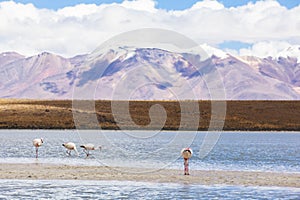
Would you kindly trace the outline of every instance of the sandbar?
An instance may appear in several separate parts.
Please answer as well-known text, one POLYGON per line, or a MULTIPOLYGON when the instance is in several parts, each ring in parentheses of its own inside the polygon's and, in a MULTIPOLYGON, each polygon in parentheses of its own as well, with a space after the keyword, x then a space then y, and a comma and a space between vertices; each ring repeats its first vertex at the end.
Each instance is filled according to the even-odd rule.
POLYGON ((32 163, 20 164, 0 163, 0 179, 18 179, 41 180, 105 180, 110 181, 114 180, 119 181, 154 182, 163 183, 196 184, 203 185, 233 185, 256 186, 264 186, 291 187, 300 188, 300 173, 270 172, 238 171, 226 171, 204 170, 190 170, 190 175, 183 175, 183 170, 168 169, 164 169, 148 172, 144 169, 100 166, 83 166, 50 164, 32 163))

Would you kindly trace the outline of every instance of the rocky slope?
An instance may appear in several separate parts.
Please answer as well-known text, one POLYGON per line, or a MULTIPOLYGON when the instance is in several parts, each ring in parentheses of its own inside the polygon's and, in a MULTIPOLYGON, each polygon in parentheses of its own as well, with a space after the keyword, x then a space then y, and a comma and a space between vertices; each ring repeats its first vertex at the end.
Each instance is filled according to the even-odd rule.
POLYGON ((300 55, 300 49, 294 49, 283 52, 282 57, 274 58, 259 58, 251 56, 240 57, 227 54, 219 50, 209 49, 209 59, 203 59, 199 55, 171 52, 165 50, 152 48, 137 48, 121 47, 108 50, 106 53, 94 52, 88 55, 81 55, 71 58, 66 58, 46 52, 30 57, 25 57, 14 52, 0 53, 0 98, 60 99, 140 99, 147 100, 158 99, 216 99, 239 100, 300 100, 300 65, 296 55, 300 55), (215 84, 218 80, 222 81, 223 85, 215 84), (288 52, 292 52, 291 57, 288 52))

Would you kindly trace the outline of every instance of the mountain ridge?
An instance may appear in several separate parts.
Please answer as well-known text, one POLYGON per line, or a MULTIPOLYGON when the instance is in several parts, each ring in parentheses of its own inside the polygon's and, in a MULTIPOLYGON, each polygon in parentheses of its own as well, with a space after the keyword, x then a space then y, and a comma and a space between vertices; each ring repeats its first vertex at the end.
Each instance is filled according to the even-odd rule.
MULTIPOLYGON (((69 58, 46 52, 41 53, 37 55, 26 57, 15 52, 4 52, 0 54, 0 98, 55 99, 127 99, 144 100, 211 99, 212 94, 206 79, 216 68, 222 80, 225 94, 224 100, 300 100, 300 65, 297 56, 291 57, 285 53, 286 57, 271 58, 273 57, 262 58, 251 56, 235 56, 218 49, 203 45, 204 50, 209 49, 208 53, 209 59, 198 61, 201 56, 183 53, 170 52, 162 49, 148 48, 122 48, 112 49, 106 53, 94 52, 92 58, 91 54, 79 55, 69 58), (217 51, 216 56, 213 51, 217 51)), ((291 52, 296 55, 297 49, 293 48, 291 52)))

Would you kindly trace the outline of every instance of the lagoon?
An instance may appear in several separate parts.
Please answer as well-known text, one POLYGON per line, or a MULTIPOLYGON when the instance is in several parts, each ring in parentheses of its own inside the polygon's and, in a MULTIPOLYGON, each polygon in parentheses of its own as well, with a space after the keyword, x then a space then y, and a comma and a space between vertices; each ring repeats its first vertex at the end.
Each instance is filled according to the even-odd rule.
MULTIPOLYGON (((75 166, 80 166, 79 170, 84 174, 85 167, 122 167, 120 169, 132 169, 137 168, 142 169, 139 173, 148 173, 143 177, 151 176, 151 170, 156 172, 156 177, 160 177, 159 170, 182 170, 183 164, 180 154, 180 149, 188 143, 195 152, 190 161, 191 179, 195 170, 207 170, 211 172, 215 169, 218 175, 229 171, 250 172, 267 172, 300 174, 300 134, 296 132, 222 132, 217 143, 209 154, 204 158, 200 158, 199 149, 207 132, 197 132, 192 139, 187 137, 192 135, 188 132, 164 131, 160 132, 150 131, 105 131, 47 130, 0 130, 0 164, 25 164, 18 167, 35 166, 39 167, 52 165, 75 166), (79 158, 74 154, 67 156, 64 148, 61 144, 70 140, 78 145, 88 142, 92 142, 102 146, 102 150, 92 152, 92 156, 86 159, 83 150, 79 149, 79 158), (43 137, 45 142, 39 150, 39 158, 35 160, 35 150, 31 143, 33 138, 43 137), (175 137, 180 137, 177 141, 173 143, 175 137)), ((184 177, 177 174, 172 178, 175 182, 167 183, 140 180, 140 181, 113 180, 111 177, 107 180, 45 180, 41 179, 31 180, 9 179, 0 179, 0 198, 11 198, 34 199, 49 198, 64 199, 68 198, 125 199, 233 199, 300 199, 300 190, 298 186, 283 187, 221 184, 194 184, 190 182, 184 183, 184 177), (176 181, 178 177, 182 180, 176 181)), ((120 172, 125 174, 134 172, 130 170, 120 172)), ((120 173, 115 171, 115 176, 120 173)), ((161 181, 167 179, 162 177, 161 181)))
POLYGON ((200 170, 220 170, 253 171, 292 172, 300 173, 300 134, 297 132, 222 132, 217 143, 209 154, 204 158, 199 158, 199 150, 205 136, 206 132, 200 132, 196 133, 196 137, 186 140, 188 132, 164 131, 160 132, 148 131, 144 131, 142 136, 134 131, 82 131, 58 130, 0 130, 0 163, 35 163, 35 149, 32 144, 32 140, 35 138, 43 137, 45 142, 39 150, 39 162, 44 163, 60 164, 125 167, 182 169, 182 159, 180 156, 180 151, 186 143, 191 143, 190 147, 194 150, 194 154, 190 161, 190 168, 200 170), (90 142, 102 146, 102 151, 94 151, 88 159, 84 159, 85 155, 78 145, 90 142), (66 155, 65 150, 61 143, 73 141, 77 146, 80 156, 76 157, 74 153, 70 158, 66 155), (180 138, 177 142, 170 145, 175 136, 180 138))

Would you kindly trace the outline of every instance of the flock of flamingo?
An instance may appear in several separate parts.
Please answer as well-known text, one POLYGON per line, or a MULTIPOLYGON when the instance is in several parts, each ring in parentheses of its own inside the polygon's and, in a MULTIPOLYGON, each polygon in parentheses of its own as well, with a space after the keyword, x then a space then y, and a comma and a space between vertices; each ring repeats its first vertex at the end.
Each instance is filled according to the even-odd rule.
MULTIPOLYGON (((86 144, 79 146, 84 149, 83 150, 85 153, 87 158, 90 154, 90 150, 91 151, 98 149, 100 150, 102 149, 101 146, 97 147, 93 144, 88 143, 90 144, 86 144)), ((76 145, 72 142, 68 142, 61 145, 63 146, 67 149, 66 153, 70 156, 71 155, 71 151, 75 151, 78 157, 79 155, 79 154, 77 150, 76 145)), ((33 145, 36 149, 36 158, 38 158, 38 148, 44 143, 43 138, 38 138, 33 140, 33 145)))
MULTIPOLYGON (((189 163, 188 161, 191 157, 193 153, 192 149, 190 148, 183 148, 181 151, 181 155, 184 159, 184 175, 189 175, 189 163)), ((80 147, 82 148, 86 155, 86 159, 90 154, 90 151, 98 149, 101 150, 101 146, 97 147, 94 146, 96 145, 88 143, 90 144, 81 145, 80 147)), ((67 149, 66 153, 70 156, 71 155, 71 151, 75 151, 78 157, 79 155, 76 146, 73 142, 68 142, 61 145, 67 149)), ((33 146, 35 146, 36 150, 36 158, 38 158, 38 148, 44 143, 43 138, 38 138, 33 140, 33 146)))

